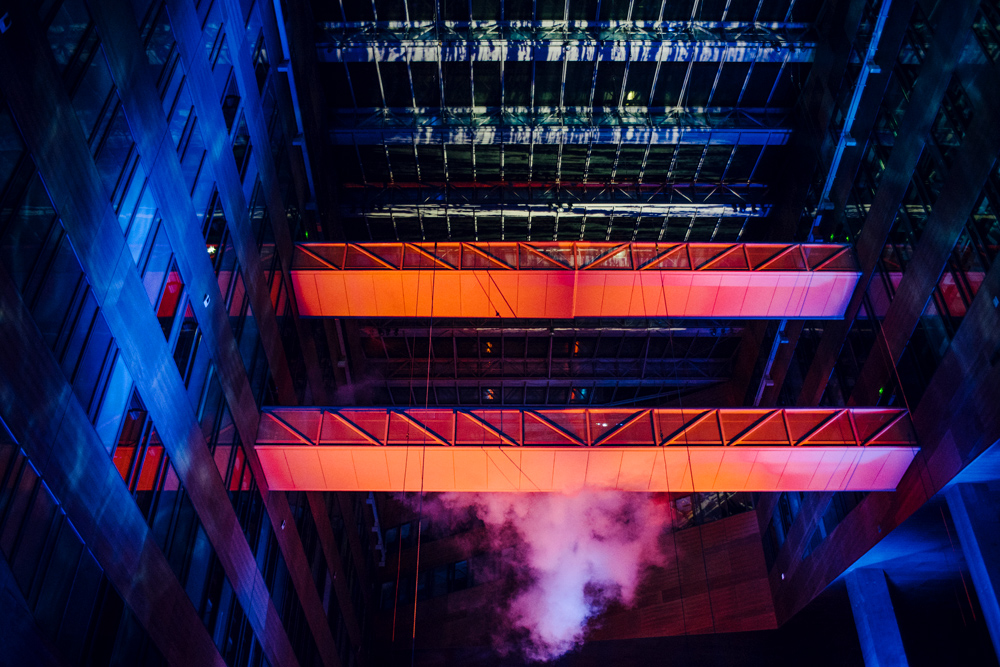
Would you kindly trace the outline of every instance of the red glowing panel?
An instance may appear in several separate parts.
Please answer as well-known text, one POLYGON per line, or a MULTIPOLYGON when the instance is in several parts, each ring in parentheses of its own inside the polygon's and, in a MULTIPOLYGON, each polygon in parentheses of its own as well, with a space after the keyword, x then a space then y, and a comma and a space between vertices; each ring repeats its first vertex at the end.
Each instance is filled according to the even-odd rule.
POLYGON ((623 447, 467 447, 371 446, 302 447, 258 444, 256 449, 271 490, 472 492, 479 491, 569 492, 585 488, 643 492, 650 491, 806 491, 893 490, 917 451, 915 447, 895 446, 858 448, 836 447, 677 447, 655 448, 623 447))
POLYGON ((859 277, 852 254, 846 246, 822 245, 674 244, 527 243, 451 244, 308 244, 297 248, 291 276, 303 315, 334 317, 505 317, 532 318, 619 317, 841 318, 859 277), (346 267, 341 259, 346 251, 348 259, 346 267))

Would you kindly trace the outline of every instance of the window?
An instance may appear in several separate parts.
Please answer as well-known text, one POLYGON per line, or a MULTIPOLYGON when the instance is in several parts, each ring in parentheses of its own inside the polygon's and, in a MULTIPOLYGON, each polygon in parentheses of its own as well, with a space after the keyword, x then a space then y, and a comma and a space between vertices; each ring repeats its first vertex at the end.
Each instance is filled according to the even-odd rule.
MULTIPOLYGON (((179 373, 186 386, 189 386, 192 371, 197 367, 194 361, 200 351, 201 333, 190 302, 185 305, 184 314, 175 344, 173 357, 179 373)), ((198 391, 197 396, 202 392, 198 391)))
POLYGON ((266 46, 262 29, 260 30, 253 48, 251 58, 258 87, 258 92, 262 94, 270 69, 266 46))
POLYGON ((160 294, 159 302, 156 312, 164 337, 169 341, 173 328, 174 321, 184 292, 184 284, 175 261, 172 261, 160 294))
POLYGON ((5 219, 0 227, 0 257, 20 290, 25 303, 31 311, 42 338, 49 347, 71 385, 78 400, 92 421, 98 420, 118 355, 117 347, 67 235, 56 217, 43 185, 30 160, 25 160, 13 177, 0 205, 5 219))
POLYGON ((805 496, 804 492, 785 492, 780 495, 777 505, 762 538, 766 565, 768 570, 772 568, 779 551, 785 540, 786 536, 798 513, 805 496))
POLYGON ((867 492, 839 492, 834 494, 827 509, 814 530, 803 553, 803 559, 809 556, 836 527, 868 494, 867 492))
POLYGON ((681 529, 714 521, 754 509, 754 502, 751 493, 734 492, 732 493, 697 493, 675 499, 673 503, 676 513, 676 520, 675 529, 681 529))
POLYGON ((35 619, 39 630, 60 652, 67 661, 76 664, 123 664, 166 665, 164 659, 108 580, 58 501, 26 455, 9 436, 4 425, 0 421, 0 550, 11 567, 15 581, 35 619), (22 525, 30 521, 33 530, 23 532, 22 525), (12 538, 22 532, 22 540, 12 538))
POLYGON ((258 405, 261 403, 269 376, 269 366, 242 275, 237 266, 235 278, 227 300, 230 324, 238 344, 239 351, 258 405))
POLYGON ((302 492, 288 492, 289 505, 296 522, 296 526, 299 533, 314 582, 321 600, 324 596, 324 592, 327 584, 330 579, 328 565, 319 539, 319 535, 306 493, 302 492))
MULTIPOLYGON (((456 562, 443 564, 421 571, 417 580, 417 592, 418 602, 465 590, 475 585, 469 559, 456 562)), ((412 603, 413 588, 412 579, 403 575, 399 581, 398 596, 395 580, 384 582, 380 587, 379 608, 383 610, 392 608, 395 599, 399 604, 412 603)))
POLYGON ((126 404, 132 392, 132 378, 122 358, 119 354, 116 359, 107 384, 94 424, 99 437, 109 453, 112 449, 122 421, 126 404))
POLYGON ((241 115, 233 141, 232 146, 233 154, 241 179, 245 178, 251 152, 251 147, 249 133, 246 122, 245 117, 241 115))
POLYGON ((223 656, 229 665, 259 664, 261 650, 220 563, 163 445, 138 393, 133 392, 112 459, 148 524, 153 536, 223 656))
POLYGON ((203 44, 207 54, 215 83, 220 99, 226 94, 227 86, 233 71, 231 56, 218 3, 213 3, 204 24, 203 35, 203 44))
POLYGON ((273 256, 274 236, 262 186, 259 177, 256 177, 248 209, 248 215, 254 239, 256 239, 258 251, 261 255, 262 263, 267 266, 266 257, 273 256), (265 248, 271 248, 267 252, 265 248))
POLYGON ((165 2, 157 2, 147 11, 140 27, 140 33, 144 41, 147 60, 151 71, 151 78, 156 81, 168 127, 181 163, 181 169, 196 211, 200 214, 204 211, 214 188, 214 176, 208 164, 206 146, 187 83, 186 74, 178 52, 165 2))
POLYGON ((156 206, 146 185, 146 174, 139 162, 139 156, 98 37, 84 3, 79 0, 68 0, 55 7, 42 10, 42 21, 48 24, 47 36, 56 59, 63 67, 63 77, 84 133, 92 150, 96 164, 125 235, 134 261, 138 261, 155 213, 156 206))
POLYGON ((229 233, 227 222, 220 198, 217 191, 212 194, 203 219, 203 235, 205 239, 206 249, 217 277, 220 291, 225 299, 229 295, 229 291, 233 284, 234 271, 238 271, 238 265, 235 248, 229 233))
MULTIPOLYGON (((227 84, 225 93, 222 100, 222 109, 227 131, 232 130, 241 99, 236 81, 235 75, 231 75, 227 84)), ((239 159, 237 163, 239 167, 239 159)))
POLYGON ((172 250, 163 224, 157 219, 154 232, 150 235, 144 255, 140 260, 139 266, 143 284, 151 305, 155 308, 165 285, 166 280, 172 267, 172 250))
POLYGON ((264 557, 271 530, 260 491, 248 462, 217 376, 210 372, 211 378, 206 384, 199 413, 199 421, 216 465, 227 491, 240 525, 262 573, 266 570, 264 557))

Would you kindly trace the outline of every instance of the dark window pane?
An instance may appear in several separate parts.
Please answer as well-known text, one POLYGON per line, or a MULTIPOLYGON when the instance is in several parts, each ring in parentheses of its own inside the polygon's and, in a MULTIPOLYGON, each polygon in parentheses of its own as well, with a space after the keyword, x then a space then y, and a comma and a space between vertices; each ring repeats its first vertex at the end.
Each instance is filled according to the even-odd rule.
POLYGON ((241 178, 246 175, 246 168, 250 157, 251 149, 249 134, 245 119, 241 116, 232 147, 233 153, 237 168, 241 178))
POLYGON ((64 237, 46 274, 45 279, 32 311, 43 338, 50 348, 55 349, 72 304, 79 289, 84 288, 86 284, 84 280, 82 270, 68 239, 64 237))

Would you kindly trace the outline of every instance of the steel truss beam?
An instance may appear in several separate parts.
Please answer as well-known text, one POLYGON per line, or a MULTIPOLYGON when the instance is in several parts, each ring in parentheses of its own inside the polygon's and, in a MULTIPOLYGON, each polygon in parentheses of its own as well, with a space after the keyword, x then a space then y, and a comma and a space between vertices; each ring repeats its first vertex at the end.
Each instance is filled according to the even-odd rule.
POLYGON ((881 408, 747 409, 622 409, 496 410, 348 408, 264 408, 256 445, 270 489, 341 491, 569 491, 592 488, 650 492, 893 490, 918 450, 907 411, 881 408))
POLYGON ((585 21, 439 21, 399 22, 321 23, 322 41, 317 45, 320 62, 391 62, 528 61, 777 62, 813 62, 817 38, 810 24, 789 23, 618 21, 593 22, 585 21))
POLYGON ((336 109, 332 111, 330 137, 335 145, 430 144, 707 144, 780 145, 787 143, 792 129, 784 123, 788 110, 776 109, 724 108, 697 109, 691 108, 604 107, 585 108, 581 107, 421 107, 417 108, 356 109, 336 109))
POLYGON ((521 243, 435 243, 299 244, 293 259, 292 279, 301 313, 306 316, 347 317, 491 317, 534 318, 623 317, 840 318, 859 276, 850 246, 829 244, 788 244, 521 243))
POLYGON ((771 206, 761 202, 765 187, 756 185, 690 184, 636 186, 549 184, 545 187, 511 187, 505 184, 465 184, 469 187, 446 187, 412 183, 381 187, 346 187, 340 199, 340 212, 343 217, 365 216, 388 219, 432 215, 531 217, 535 218, 561 215, 669 217, 758 217, 767 215, 771 206))

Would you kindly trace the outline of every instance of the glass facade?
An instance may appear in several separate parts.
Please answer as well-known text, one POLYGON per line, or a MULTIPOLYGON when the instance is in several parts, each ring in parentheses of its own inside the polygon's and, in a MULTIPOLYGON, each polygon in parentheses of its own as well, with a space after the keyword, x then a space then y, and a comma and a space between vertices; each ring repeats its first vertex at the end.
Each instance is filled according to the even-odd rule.
POLYGON ((64 659, 74 664, 107 665, 167 665, 164 658, 108 579, 94 556, 36 468, 10 436, 5 425, 0 422, 0 567, 10 571, 42 634, 59 652, 64 659))
MULTIPOLYGON (((210 298, 193 290, 198 281, 185 229, 200 230, 204 245, 195 261, 207 261, 216 277, 240 369, 257 404, 278 401, 262 336, 282 341, 292 358, 292 383, 300 402, 305 394, 305 367, 273 223, 275 217, 260 167, 234 59, 247 58, 262 105, 270 147, 264 151, 282 193, 280 224, 292 223, 291 235, 298 234, 301 187, 295 185, 279 106, 291 107, 288 88, 271 67, 258 2, 245 3, 239 34, 224 20, 222 3, 200 2, 204 52, 230 142, 233 163, 243 186, 239 205, 247 219, 229 220, 233 208, 214 177, 219 166, 205 139, 210 127, 188 73, 193 67, 165 2, 132 2, 141 49, 136 77, 153 83, 163 111, 164 147, 172 147, 195 217, 178 225, 175 208, 161 209, 154 193, 163 168, 140 152, 139 132, 148 132, 152 123, 120 94, 114 62, 121 45, 107 53, 97 26, 106 7, 93 13, 83 0, 55 0, 37 3, 37 17, 44 40, 89 154, 102 198, 110 208, 131 263, 123 264, 154 317, 178 377, 231 507, 282 627, 266 651, 260 635, 266 613, 243 606, 251 599, 245 580, 233 586, 232 543, 219 537, 217 516, 206 517, 204 482, 186 486, 171 453, 188 456, 187 447, 155 427, 148 405, 164 410, 163 397, 120 349, 114 328, 123 326, 120 304, 107 305, 104 285, 95 291, 88 276, 92 247, 78 248, 79 230, 92 223, 76 211, 68 232, 10 110, 0 97, 0 263, 23 304, 100 442, 151 538, 145 548, 159 553, 220 656, 229 665, 269 665, 283 643, 303 666, 330 664, 318 648, 310 616, 322 615, 343 665, 355 664, 359 647, 349 639, 314 522, 302 501, 291 504, 299 535, 280 541, 242 435, 247 427, 235 421, 225 398, 234 381, 231 369, 219 370, 217 325, 201 326, 210 298), (302 602, 283 550, 306 552, 321 606, 302 602), (232 225, 247 223, 264 275, 249 275, 240 260, 232 225), (248 283, 262 279, 273 316, 261 321, 248 283)), ((7 433, 0 444, 0 553, 43 634, 69 664, 166 664, 162 654, 102 568, 23 449, 7 433)), ((336 548, 348 555, 347 536, 340 533, 336 548)), ((357 579, 354 563, 347 570, 357 579)))

